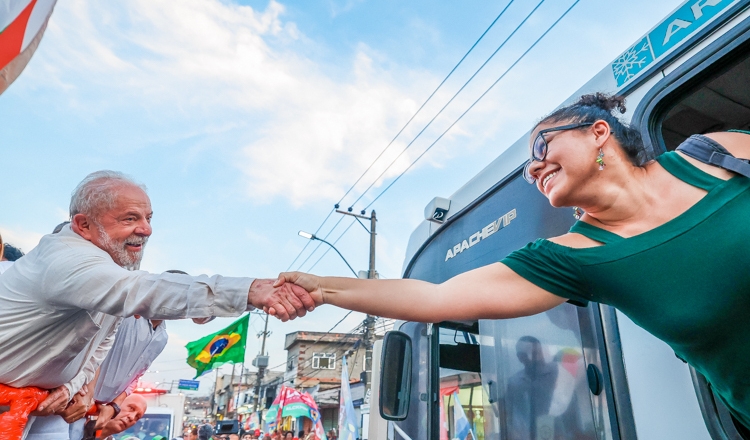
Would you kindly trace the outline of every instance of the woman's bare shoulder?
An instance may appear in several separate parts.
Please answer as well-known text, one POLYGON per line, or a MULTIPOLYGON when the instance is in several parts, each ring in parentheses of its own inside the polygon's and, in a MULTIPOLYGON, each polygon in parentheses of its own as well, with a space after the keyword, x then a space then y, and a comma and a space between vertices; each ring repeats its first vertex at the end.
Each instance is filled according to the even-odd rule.
POLYGON ((556 237, 549 238, 548 241, 559 245, 576 249, 588 248, 601 246, 603 244, 577 233, 567 233, 556 237))
POLYGON ((744 133, 732 132, 718 132, 714 133, 711 133, 704 135, 714 140, 720 144, 736 157, 745 159, 750 158, 750 135, 744 133))

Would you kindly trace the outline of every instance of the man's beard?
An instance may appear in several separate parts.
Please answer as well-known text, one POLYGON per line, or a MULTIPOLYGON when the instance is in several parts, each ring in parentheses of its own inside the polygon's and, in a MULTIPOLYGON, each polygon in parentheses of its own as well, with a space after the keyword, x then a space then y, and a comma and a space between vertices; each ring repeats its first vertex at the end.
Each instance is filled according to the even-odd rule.
POLYGON ((109 253, 115 263, 129 270, 138 270, 148 238, 140 236, 134 234, 119 243, 114 240, 106 233, 102 227, 97 227, 102 247, 102 249, 109 253), (142 244, 141 250, 137 252, 129 252, 126 248, 126 244, 142 244))

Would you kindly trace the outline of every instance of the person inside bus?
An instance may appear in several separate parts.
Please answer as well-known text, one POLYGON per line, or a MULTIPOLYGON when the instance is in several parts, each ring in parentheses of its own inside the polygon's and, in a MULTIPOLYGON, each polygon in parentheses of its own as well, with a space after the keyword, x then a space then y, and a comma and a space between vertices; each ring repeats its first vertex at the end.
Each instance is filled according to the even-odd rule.
MULTIPOLYGON (((297 272, 281 273, 275 285, 293 282, 310 292, 318 305, 325 303, 373 315, 420 322, 479 319, 501 319, 537 314, 570 300, 582 303, 592 301, 613 305, 637 324, 671 346, 675 353, 702 374, 731 412, 739 429, 747 437, 750 424, 750 381, 746 380, 750 364, 750 279, 748 243, 750 238, 750 179, 694 159, 679 152, 667 152, 654 159, 645 148, 638 130, 619 120, 615 112, 625 113, 624 99, 599 93, 585 96, 543 118, 533 129, 529 141, 530 157, 524 175, 556 207, 574 207, 579 219, 567 234, 547 239, 540 239, 508 255, 501 261, 463 273, 438 285, 418 280, 372 280, 316 276, 297 272)), ((686 145, 722 146, 737 158, 750 158, 750 137, 747 132, 720 132, 688 137, 686 145)))

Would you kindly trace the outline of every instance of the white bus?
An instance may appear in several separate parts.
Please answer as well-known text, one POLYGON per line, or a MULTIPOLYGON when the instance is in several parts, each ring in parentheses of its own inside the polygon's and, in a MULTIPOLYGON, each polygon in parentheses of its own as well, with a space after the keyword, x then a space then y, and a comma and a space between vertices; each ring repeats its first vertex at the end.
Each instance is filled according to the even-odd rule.
MULTIPOLYGON (((456 402, 462 406, 474 439, 531 440, 616 439, 665 440, 741 439, 722 404, 713 395, 703 378, 677 357, 666 344, 653 337, 611 307, 592 303, 582 307, 567 303, 547 312, 526 318, 428 324, 400 322, 384 341, 379 384, 380 416, 390 421, 377 439, 451 439, 456 437, 456 402)), ((750 122, 750 0, 690 0, 685 2, 569 98, 568 104, 584 94, 600 91, 627 96, 628 111, 624 118, 641 129, 646 144, 656 155, 674 148, 691 134, 730 129, 748 129, 750 122)), ((429 204, 425 219, 410 237, 403 277, 439 282, 468 270, 501 260, 505 255, 535 239, 564 234, 575 220, 570 209, 554 209, 535 188, 524 181, 520 171, 529 154, 525 135, 449 198, 450 204, 442 223, 434 222, 431 208, 444 202, 429 204)))

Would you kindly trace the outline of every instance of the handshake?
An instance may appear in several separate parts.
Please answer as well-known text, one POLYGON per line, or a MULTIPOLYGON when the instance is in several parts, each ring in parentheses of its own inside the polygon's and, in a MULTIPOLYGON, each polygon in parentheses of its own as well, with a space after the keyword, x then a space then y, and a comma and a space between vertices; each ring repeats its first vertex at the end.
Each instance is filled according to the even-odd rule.
POLYGON ((320 277, 300 272, 281 273, 277 279, 256 279, 251 285, 248 296, 248 303, 256 308, 261 309, 284 322, 298 317, 302 317, 324 303, 323 293, 320 287, 320 277))

